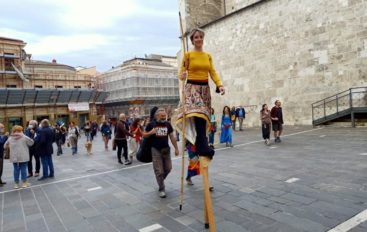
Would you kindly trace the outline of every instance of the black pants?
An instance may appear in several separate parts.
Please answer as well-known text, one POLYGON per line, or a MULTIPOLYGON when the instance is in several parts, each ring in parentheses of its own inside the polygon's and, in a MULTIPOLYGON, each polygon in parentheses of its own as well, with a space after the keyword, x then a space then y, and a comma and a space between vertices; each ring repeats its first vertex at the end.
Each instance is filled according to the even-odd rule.
POLYGON ((33 174, 33 170, 32 157, 34 157, 36 162, 35 173, 39 173, 40 171, 40 158, 38 154, 36 154, 36 153, 33 149, 29 151, 30 159, 28 163, 28 172, 29 174, 33 174))
POLYGON ((3 169, 3 158, 0 158, 0 181, 2 180, 1 177, 2 179, 3 169))
POLYGON ((121 157, 122 149, 124 150, 123 155, 125 159, 125 162, 128 158, 127 159, 128 152, 127 141, 126 139, 118 140, 115 139, 115 141, 117 148, 117 155, 118 161, 121 161, 121 157))
POLYGON ((198 155, 205 156, 212 158, 214 155, 214 150, 208 146, 208 139, 206 136, 206 131, 207 127, 206 124, 206 120, 198 117, 194 117, 196 131, 197 133, 196 141, 195 145, 197 150, 198 155))
POLYGON ((262 133, 263 139, 270 139, 270 128, 271 124, 262 124, 262 133))

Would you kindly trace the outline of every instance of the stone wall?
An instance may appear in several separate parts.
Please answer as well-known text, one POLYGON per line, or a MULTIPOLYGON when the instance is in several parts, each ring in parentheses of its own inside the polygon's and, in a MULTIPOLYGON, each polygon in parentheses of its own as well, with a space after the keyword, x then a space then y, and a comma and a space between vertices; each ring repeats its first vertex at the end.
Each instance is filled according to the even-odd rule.
POLYGON ((258 113, 263 102, 273 107, 274 99, 280 99, 283 103, 285 124, 298 125, 311 125, 311 103, 352 87, 367 86, 367 0, 337 0, 333 1, 313 0, 302 1, 296 0, 274 0, 263 1, 253 7, 249 7, 208 25, 203 27, 206 31, 205 44, 205 50, 212 54, 215 66, 222 79, 227 90, 227 94, 223 98, 213 93, 213 103, 217 112, 221 112, 224 105, 251 105, 251 109, 245 122, 247 126, 256 126, 260 125, 258 113))

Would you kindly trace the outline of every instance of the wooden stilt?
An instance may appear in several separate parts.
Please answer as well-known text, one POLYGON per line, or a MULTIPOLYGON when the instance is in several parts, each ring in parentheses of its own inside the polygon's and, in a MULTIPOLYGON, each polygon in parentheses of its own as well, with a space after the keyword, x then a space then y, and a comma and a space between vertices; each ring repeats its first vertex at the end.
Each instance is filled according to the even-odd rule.
POLYGON ((211 232, 215 232, 216 230, 216 226, 215 226, 213 210, 212 205, 211 197, 209 189, 209 180, 208 171, 209 165, 211 160, 207 157, 200 156, 200 165, 201 173, 203 178, 204 198, 204 214, 205 228, 209 227, 209 231, 211 232))

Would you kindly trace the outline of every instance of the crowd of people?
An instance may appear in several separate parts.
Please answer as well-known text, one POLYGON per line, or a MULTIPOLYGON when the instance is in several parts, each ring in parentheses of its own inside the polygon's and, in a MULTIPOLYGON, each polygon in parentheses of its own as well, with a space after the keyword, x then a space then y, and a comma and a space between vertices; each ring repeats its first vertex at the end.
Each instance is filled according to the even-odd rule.
MULTIPOLYGON (((47 119, 42 120, 39 125, 37 121, 31 120, 25 130, 19 125, 12 127, 11 134, 5 133, 4 125, 0 124, 0 186, 6 183, 1 179, 4 155, 9 153, 9 159, 13 164, 14 188, 25 187, 29 186, 27 179, 33 176, 37 177, 41 181, 55 176, 52 157, 54 152, 53 143, 57 146, 56 154, 59 156, 63 154, 63 145, 67 144, 71 149, 73 157, 78 154, 78 141, 83 131, 86 138, 85 146, 88 154, 92 155, 92 141, 100 130, 104 144, 105 151, 108 151, 110 141, 112 141, 112 149, 116 151, 118 164, 131 165, 142 144, 143 139, 152 141, 150 146, 153 167, 159 189, 159 197, 166 197, 164 181, 172 169, 169 140, 175 149, 175 156, 179 155, 179 150, 177 144, 179 134, 186 129, 186 149, 188 153, 189 161, 186 180, 188 185, 193 185, 191 178, 200 174, 199 156, 206 157, 211 160, 215 152, 215 134, 220 130, 219 142, 233 148, 233 131, 236 131, 238 121, 238 130, 243 132, 246 113, 244 106, 232 107, 224 106, 220 123, 214 110, 211 106, 210 90, 208 84, 208 73, 216 86, 216 92, 224 95, 225 91, 221 81, 215 72, 210 55, 202 50, 204 32, 199 29, 194 29, 189 38, 194 46, 194 50, 185 54, 181 67, 180 80, 188 80, 185 87, 186 97, 186 112, 178 113, 177 119, 174 123, 175 133, 168 114, 165 109, 154 107, 151 111, 150 117, 141 118, 136 115, 128 117, 122 113, 115 124, 105 120, 100 126, 96 121, 91 122, 87 121, 80 129, 74 122, 70 122, 67 127, 61 122, 52 127, 47 119), (186 128, 182 128, 184 117, 187 121, 186 128), (39 178, 41 166, 43 175, 39 178), (33 158, 35 162, 35 168, 33 168, 33 158)), ((263 137, 266 145, 270 145, 270 127, 274 130, 275 143, 281 143, 283 118, 281 103, 278 99, 270 111, 265 103, 260 112, 263 137)), ((210 187, 211 192, 214 187, 210 187)))

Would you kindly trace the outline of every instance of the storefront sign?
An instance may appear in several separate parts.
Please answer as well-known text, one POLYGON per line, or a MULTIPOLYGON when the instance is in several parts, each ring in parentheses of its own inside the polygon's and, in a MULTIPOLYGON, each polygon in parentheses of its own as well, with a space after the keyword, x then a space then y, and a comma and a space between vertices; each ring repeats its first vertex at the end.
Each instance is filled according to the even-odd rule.
POLYGON ((83 111, 89 111, 90 107, 89 109, 89 103, 85 102, 86 103, 70 103, 68 104, 68 108, 70 112, 83 111))

